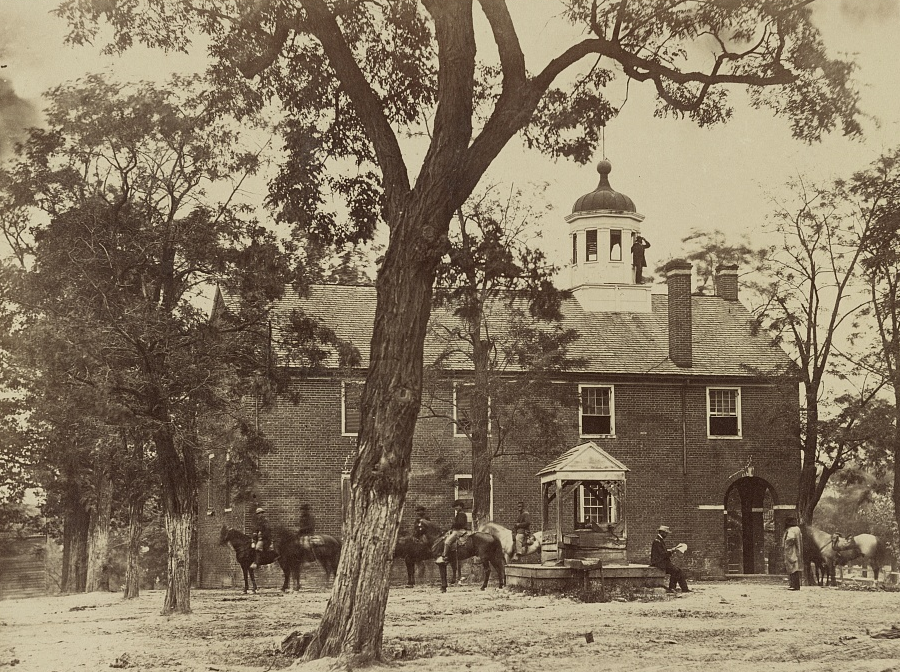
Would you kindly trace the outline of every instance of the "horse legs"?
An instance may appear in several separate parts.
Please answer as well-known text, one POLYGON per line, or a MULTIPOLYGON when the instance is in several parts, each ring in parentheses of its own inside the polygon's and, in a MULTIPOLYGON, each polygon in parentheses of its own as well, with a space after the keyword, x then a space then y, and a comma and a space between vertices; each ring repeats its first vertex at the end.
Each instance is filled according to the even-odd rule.
POLYGON ((407 573, 408 578, 407 587, 414 587, 415 583, 415 561, 410 558, 406 558, 405 562, 407 573))
POLYGON ((484 576, 483 581, 481 588, 482 591, 486 589, 490 576, 490 562, 486 559, 482 559, 483 573, 484 576))
POLYGON ((255 578, 255 574, 254 569, 250 568, 248 569, 249 573, 250 579, 252 586, 252 591, 255 595, 258 589, 257 584, 255 578))
POLYGON ((243 594, 247 594, 249 590, 248 575, 248 566, 242 564, 242 569, 244 584, 243 594))

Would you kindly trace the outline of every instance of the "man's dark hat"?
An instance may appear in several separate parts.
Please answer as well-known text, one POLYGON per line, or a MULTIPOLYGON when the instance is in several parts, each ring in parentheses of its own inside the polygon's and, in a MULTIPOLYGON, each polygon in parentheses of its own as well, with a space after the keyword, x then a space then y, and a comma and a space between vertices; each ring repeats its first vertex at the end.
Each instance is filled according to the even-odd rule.
POLYGON ((455 507, 459 506, 465 508, 465 504, 462 500, 458 499, 454 501, 453 506, 455 507))

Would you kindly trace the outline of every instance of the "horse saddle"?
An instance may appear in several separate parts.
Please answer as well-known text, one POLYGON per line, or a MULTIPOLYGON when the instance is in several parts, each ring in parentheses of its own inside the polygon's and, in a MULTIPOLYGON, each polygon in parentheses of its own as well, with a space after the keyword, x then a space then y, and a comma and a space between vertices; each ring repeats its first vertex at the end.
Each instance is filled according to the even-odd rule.
POLYGON ((310 535, 303 535, 301 538, 302 543, 308 546, 316 547, 319 546, 324 546, 325 542, 322 536, 318 534, 312 534, 310 535))
MULTIPOLYGON (((464 531, 463 533, 456 538, 456 547, 464 546, 472 533, 468 531, 464 531)), ((439 541, 443 543, 451 536, 452 530, 449 530, 441 536, 439 541)))

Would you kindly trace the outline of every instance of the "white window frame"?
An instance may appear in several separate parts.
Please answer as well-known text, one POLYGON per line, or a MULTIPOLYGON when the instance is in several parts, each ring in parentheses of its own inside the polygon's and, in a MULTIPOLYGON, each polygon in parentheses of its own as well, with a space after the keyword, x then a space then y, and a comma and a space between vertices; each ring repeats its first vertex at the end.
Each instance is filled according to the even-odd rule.
MULTIPOLYGON (((346 387, 348 383, 354 385, 363 386, 365 381, 341 380, 341 436, 350 437, 354 437, 358 436, 358 432, 348 432, 346 428, 347 413, 346 412, 346 403, 347 399, 346 394, 346 387)), ((360 418, 360 425, 361 423, 361 416, 360 418)))
POLYGON ((742 431, 741 390, 740 386, 708 386, 706 389, 706 403, 707 439, 720 439, 729 440, 742 439, 742 431), (711 432, 711 420, 712 416, 711 401, 711 391, 731 391, 735 392, 735 416, 722 416, 725 417, 736 417, 737 421, 737 435, 713 435, 711 432))
MULTIPOLYGON (((453 417, 453 437, 464 437, 468 438, 470 434, 463 430, 460 430, 459 423, 458 406, 457 399, 458 401, 457 392, 459 387, 467 387, 474 388, 474 383, 454 382, 452 395, 453 417)), ((491 435, 491 402, 489 397, 488 402, 488 435, 491 435)))
MULTIPOLYGON (((471 473, 460 473, 454 475, 454 501, 461 498, 460 493, 459 481, 462 479, 468 479, 471 481, 473 477, 471 473)), ((494 501, 493 478, 493 474, 490 474, 490 488, 489 511, 488 515, 490 520, 493 520, 494 516, 494 501)), ((472 514, 471 509, 465 513, 471 527, 472 523, 472 514)), ((467 497, 464 499, 474 501, 472 497, 467 497)), ((472 493, 472 487, 467 491, 472 493)))
POLYGON ((578 389, 578 405, 579 415, 578 419, 579 427, 579 436, 583 438, 615 438, 616 434, 615 419, 615 394, 614 385, 606 384, 579 384, 578 389), (583 410, 583 391, 588 388, 600 388, 609 390, 610 410, 610 430, 609 434, 590 434, 582 432, 584 415, 583 410))
POLYGON ((224 493, 225 505, 224 512, 231 512, 233 509, 231 481, 231 467, 232 461, 230 451, 226 451, 224 470, 224 493))
MULTIPOLYGON (((615 497, 611 491, 600 485, 606 491, 607 495, 606 507, 609 514, 610 520, 600 522, 599 524, 614 524, 619 522, 618 517, 618 504, 615 497)), ((585 515, 585 503, 586 495, 591 494, 586 491, 584 484, 579 486, 579 522, 583 522, 586 520, 585 515)))

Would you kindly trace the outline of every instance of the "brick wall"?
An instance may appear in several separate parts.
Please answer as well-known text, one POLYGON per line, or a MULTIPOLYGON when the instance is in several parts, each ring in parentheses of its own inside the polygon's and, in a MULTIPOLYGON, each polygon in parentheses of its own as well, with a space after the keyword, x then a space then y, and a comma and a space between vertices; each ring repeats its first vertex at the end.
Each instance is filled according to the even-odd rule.
MULTIPOLYGON (((615 438, 590 439, 628 467, 626 509, 629 562, 646 563, 657 526, 664 523, 672 528, 671 543, 686 542, 690 548, 685 563, 701 575, 721 575, 726 570, 724 506, 727 489, 742 477, 739 473, 752 455, 755 476, 770 484, 775 505, 794 504, 799 468, 797 386, 741 385, 740 381, 715 380, 713 384, 741 386, 742 439, 707 439, 706 382, 685 380, 602 380, 615 386, 615 438)), ((261 461, 262 477, 254 493, 258 501, 266 506, 271 524, 295 527, 301 502, 310 503, 320 532, 341 535, 341 472, 346 460, 355 451, 355 437, 341 437, 341 387, 338 379, 298 381, 296 391, 298 404, 285 397, 260 414, 260 425, 276 448, 261 461)), ((425 504, 433 520, 444 526, 450 525, 455 473, 471 473, 471 447, 466 437, 454 437, 452 423, 444 418, 420 419, 414 439, 411 474, 405 514, 411 520, 415 504, 425 504)), ((563 444, 547 447, 546 457, 498 457, 493 466, 494 520, 510 527, 515 518, 516 501, 523 500, 538 522, 541 516, 540 485, 536 473, 556 456, 588 439, 579 438, 578 409, 572 408, 563 423, 563 444)), ((225 455, 213 459, 211 514, 200 518, 201 586, 238 585, 241 575, 230 549, 216 545, 222 524, 245 530, 250 523, 246 505, 237 504, 225 512, 221 485, 225 455)), ((281 574, 275 569, 264 576, 265 585, 281 585, 281 574)), ((399 562, 394 575, 397 582, 405 581, 405 572, 399 562)), ((315 568, 304 575, 321 581, 321 570, 315 568)), ((564 383, 577 389, 578 383, 592 383, 584 379, 564 383)), ((788 513, 778 511, 779 522, 788 513)))

